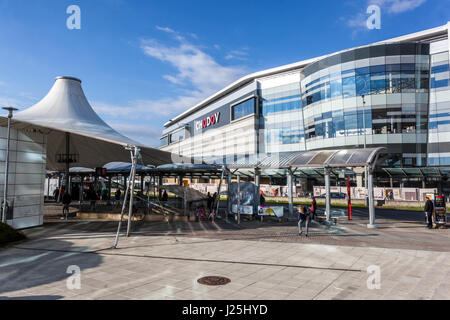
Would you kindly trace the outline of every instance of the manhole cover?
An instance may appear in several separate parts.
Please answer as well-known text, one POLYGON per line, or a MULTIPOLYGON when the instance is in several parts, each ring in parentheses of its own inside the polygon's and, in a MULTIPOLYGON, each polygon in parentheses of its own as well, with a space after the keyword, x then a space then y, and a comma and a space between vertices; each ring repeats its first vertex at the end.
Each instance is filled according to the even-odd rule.
POLYGON ((198 283, 205 285, 215 286, 220 285, 225 285, 232 281, 231 280, 225 277, 215 276, 205 276, 207 277, 203 277, 197 280, 198 283))

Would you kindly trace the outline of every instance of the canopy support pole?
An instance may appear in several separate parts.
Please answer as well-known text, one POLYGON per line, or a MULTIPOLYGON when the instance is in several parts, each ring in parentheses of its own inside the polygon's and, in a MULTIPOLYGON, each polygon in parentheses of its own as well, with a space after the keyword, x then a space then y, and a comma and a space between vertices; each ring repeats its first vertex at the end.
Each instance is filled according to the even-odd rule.
POLYGON ((261 205, 260 200, 260 183, 261 171, 259 168, 255 168, 254 176, 254 180, 256 188, 255 203, 255 208, 257 214, 258 212, 258 206, 260 206, 261 205))
POLYGON ((217 204, 217 209, 215 213, 215 216, 217 216, 219 212, 220 196, 221 187, 222 185, 222 181, 224 177, 224 173, 226 169, 225 166, 222 166, 222 170, 221 177, 219 183, 218 189, 217 204))
MULTIPOLYGON (((134 176, 136 164, 137 156, 135 156, 135 153, 139 150, 136 146, 132 149, 128 146, 125 148, 130 151, 132 162, 132 166, 130 172, 130 176, 128 180, 128 184, 127 184, 125 179, 125 193, 122 208, 118 227, 116 235, 114 245, 110 248, 117 248, 119 237, 121 227, 126 205, 128 194, 130 189, 129 185, 132 181, 134 182, 134 176)), ((132 202, 133 194, 131 194, 130 204, 130 208, 132 208, 132 202)), ((127 237, 128 235, 128 226, 130 225, 128 222, 127 231, 127 237)), ((132 185, 132 189, 134 189, 134 183, 132 185)), ((131 216, 129 212, 129 221, 131 216)))
POLYGON ((129 237, 130 230, 131 226, 131 219, 133 211, 134 190, 135 182, 136 171, 137 161, 140 149, 134 146, 132 146, 132 172, 131 179, 130 184, 131 182, 130 194, 129 211, 128 218, 127 231, 126 236, 129 237))
POLYGON ((375 223, 375 211, 374 200, 373 179, 373 171, 372 169, 368 167, 368 174, 369 172, 368 179, 368 191, 369 211, 369 223, 366 228, 370 228, 372 229, 377 227, 375 223))
POLYGON ((331 218, 331 207, 330 188, 330 172, 328 167, 325 167, 324 169, 325 176, 325 180, 326 198, 326 221, 328 221, 329 222, 331 218))
POLYGON ((294 221, 293 212, 293 194, 292 190, 293 184, 293 175, 291 169, 289 169, 288 172, 287 182, 288 186, 288 190, 289 208, 289 215, 288 220, 290 221, 294 221))
POLYGON ((225 221, 228 222, 228 216, 231 211, 232 204, 231 201, 231 183, 232 175, 230 171, 228 172, 227 181, 227 210, 225 216, 225 221))
POLYGON ((241 199, 240 188, 240 176, 238 173, 237 178, 237 220, 239 226, 240 224, 240 203, 241 199))
POLYGON ((66 157, 65 166, 66 164, 65 173, 65 192, 69 192, 70 194, 69 181, 69 170, 70 164, 69 160, 70 154, 70 133, 66 132, 65 134, 66 146, 66 157))

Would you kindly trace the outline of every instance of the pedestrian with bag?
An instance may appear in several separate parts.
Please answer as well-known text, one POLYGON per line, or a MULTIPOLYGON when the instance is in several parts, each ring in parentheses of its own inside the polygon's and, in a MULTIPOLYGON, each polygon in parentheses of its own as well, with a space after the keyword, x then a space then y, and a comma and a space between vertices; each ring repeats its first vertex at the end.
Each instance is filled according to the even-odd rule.
POLYGON ((298 228, 299 236, 303 235, 302 234, 302 226, 304 223, 305 227, 305 236, 308 237, 309 226, 310 222, 310 212, 306 206, 301 206, 299 207, 298 222, 298 228))
POLYGON ((433 202, 431 200, 429 196, 427 196, 424 210, 427 218, 427 227, 428 229, 432 229, 432 216, 434 208, 433 202))

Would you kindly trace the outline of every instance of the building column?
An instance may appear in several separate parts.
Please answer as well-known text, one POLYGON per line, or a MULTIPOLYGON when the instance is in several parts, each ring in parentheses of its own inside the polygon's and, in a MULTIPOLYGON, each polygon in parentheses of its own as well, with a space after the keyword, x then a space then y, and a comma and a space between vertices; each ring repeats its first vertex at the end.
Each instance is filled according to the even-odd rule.
POLYGON ((330 173, 329 168, 325 168, 325 172, 324 170, 325 176, 325 180, 326 198, 326 220, 329 221, 330 221, 331 215, 331 207, 330 188, 330 173))

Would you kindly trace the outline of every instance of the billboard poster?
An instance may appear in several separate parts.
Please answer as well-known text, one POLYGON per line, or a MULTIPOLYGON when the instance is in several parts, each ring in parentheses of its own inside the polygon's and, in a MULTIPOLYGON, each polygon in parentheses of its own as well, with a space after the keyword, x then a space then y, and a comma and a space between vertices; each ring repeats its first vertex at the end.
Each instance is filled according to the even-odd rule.
POLYGON ((279 217, 277 218, 283 217, 284 213, 284 208, 281 206, 258 206, 258 215, 261 216, 270 216, 279 217))
MULTIPOLYGON (((242 204, 239 208, 239 212, 242 216, 242 214, 247 215, 253 215, 253 206, 243 205, 242 204)), ((233 204, 232 207, 232 212, 235 214, 237 214, 237 204, 233 204)))

